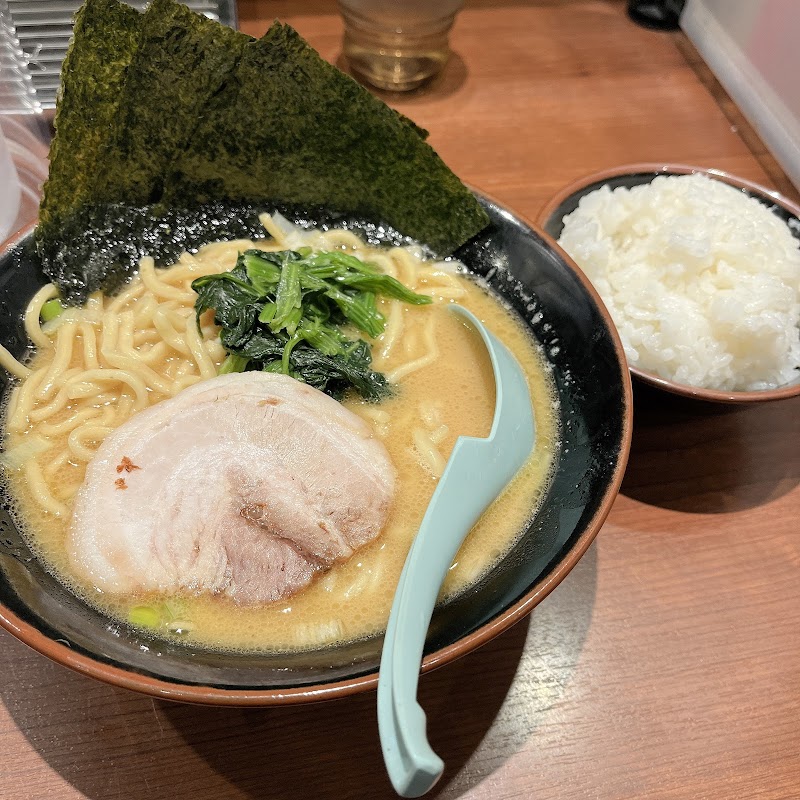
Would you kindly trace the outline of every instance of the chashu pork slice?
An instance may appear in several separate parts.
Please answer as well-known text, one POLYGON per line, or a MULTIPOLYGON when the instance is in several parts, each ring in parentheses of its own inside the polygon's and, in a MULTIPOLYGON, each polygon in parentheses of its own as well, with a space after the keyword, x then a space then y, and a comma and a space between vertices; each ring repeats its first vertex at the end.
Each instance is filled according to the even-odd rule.
POLYGON ((221 376, 198 384, 138 414, 108 436, 88 466, 86 478, 77 495, 68 538, 70 562, 75 572, 101 591, 118 594, 145 591, 224 594, 243 604, 264 603, 287 597, 307 585, 318 571, 350 557, 353 551, 378 536, 387 519, 394 489, 394 471, 386 451, 363 420, 323 393, 289 377, 259 371, 221 376))

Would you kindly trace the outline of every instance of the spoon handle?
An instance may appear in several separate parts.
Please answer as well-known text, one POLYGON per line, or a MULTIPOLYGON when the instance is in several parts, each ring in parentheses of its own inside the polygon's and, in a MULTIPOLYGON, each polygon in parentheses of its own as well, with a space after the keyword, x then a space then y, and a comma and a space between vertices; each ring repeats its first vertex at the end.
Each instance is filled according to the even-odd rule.
POLYGON ((440 480, 409 553, 398 584, 383 647, 378 695, 379 732, 390 778, 396 791, 403 797, 417 797, 429 790, 442 774, 444 764, 428 745, 426 734, 426 716, 416 700, 419 674, 426 634, 441 585, 465 537, 500 489, 486 488, 491 479, 481 467, 476 467, 486 440, 462 437, 457 440, 446 469, 447 480, 440 480))
POLYGON ((425 713, 416 701, 419 672, 427 632, 442 583, 464 539, 488 505, 497 497, 529 456, 534 446, 535 425, 527 383, 522 369, 504 345, 493 337, 476 316, 455 304, 450 308, 479 333, 491 358, 496 388, 495 414, 488 438, 458 437, 412 545, 399 581, 388 623, 381 660, 378 690, 378 715, 380 736, 386 767, 395 790, 404 797, 418 797, 430 789, 443 772, 443 763, 427 742, 425 713))

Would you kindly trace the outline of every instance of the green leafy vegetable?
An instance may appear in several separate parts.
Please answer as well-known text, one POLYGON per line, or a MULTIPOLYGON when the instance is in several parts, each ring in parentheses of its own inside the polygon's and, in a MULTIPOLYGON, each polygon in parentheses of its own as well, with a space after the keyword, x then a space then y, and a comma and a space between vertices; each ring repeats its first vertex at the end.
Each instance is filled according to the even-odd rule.
POLYGON ((382 274, 374 267, 346 254, 287 251, 269 253, 249 249, 239 256, 236 267, 228 273, 213 274, 196 279, 191 286, 199 294, 195 306, 198 320, 205 311, 214 309, 216 323, 221 326, 221 342, 229 354, 219 372, 224 373, 255 369, 291 375, 337 397, 351 387, 366 399, 377 400, 388 393, 386 378, 371 369, 371 351, 367 341, 350 339, 343 329, 348 324, 372 338, 379 336, 385 328, 385 319, 377 308, 377 295, 381 294, 418 305, 430 303, 430 298, 413 292, 393 278, 382 274))
POLYGON ((219 369, 219 374, 225 374, 241 372, 245 370, 249 362, 249 359, 245 357, 233 354, 229 354, 219 369))

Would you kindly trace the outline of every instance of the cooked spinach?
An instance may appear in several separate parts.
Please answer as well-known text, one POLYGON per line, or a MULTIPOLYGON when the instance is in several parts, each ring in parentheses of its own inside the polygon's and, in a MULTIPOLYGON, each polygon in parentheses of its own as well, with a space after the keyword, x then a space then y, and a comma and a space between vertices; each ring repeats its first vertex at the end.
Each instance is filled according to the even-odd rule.
POLYGON ((371 349, 366 341, 348 336, 348 326, 374 339, 383 332, 386 322, 377 305, 377 296, 382 295, 418 305, 430 303, 431 298, 413 292, 398 281, 355 257, 339 252, 313 253, 309 250, 269 252, 254 249, 241 252, 233 271, 199 277, 191 285, 198 295, 195 306, 198 322, 204 312, 213 308, 215 321, 221 328, 220 340, 228 355, 219 372, 226 373, 255 369, 291 375, 337 398, 351 388, 367 399, 376 401, 390 392, 385 376, 371 369, 371 349))

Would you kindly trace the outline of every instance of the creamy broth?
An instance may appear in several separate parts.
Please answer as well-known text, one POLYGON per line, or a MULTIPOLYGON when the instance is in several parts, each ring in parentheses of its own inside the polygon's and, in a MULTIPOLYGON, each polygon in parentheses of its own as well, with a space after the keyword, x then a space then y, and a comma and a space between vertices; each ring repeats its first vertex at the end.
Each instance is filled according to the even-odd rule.
MULTIPOLYGON (((85 421, 70 430, 59 430, 80 411, 72 400, 40 422, 35 411, 55 403, 66 381, 53 370, 53 360, 62 359, 64 375, 85 365, 90 335, 80 320, 75 323, 79 332, 68 358, 57 347, 41 348, 29 365, 37 384, 29 392, 41 396, 24 421, 19 413, 21 386, 7 411, 6 452, 14 453, 38 437, 47 439, 48 451, 28 456, 22 468, 8 471, 9 490, 17 502, 19 521, 38 556, 75 592, 112 617, 126 621, 135 605, 157 607, 162 617, 158 634, 203 647, 238 650, 295 650, 329 645, 338 641, 364 638, 383 630, 404 559, 436 485, 436 478, 459 435, 487 436, 494 412, 494 385, 490 361, 479 336, 446 307, 453 299, 475 313, 514 353, 528 378, 537 426, 536 451, 505 492, 480 519, 460 551, 443 587, 443 598, 464 591, 508 550, 524 529, 548 485, 557 452, 558 428, 554 387, 546 362, 528 331, 490 292, 445 265, 429 265, 407 251, 391 260, 386 253, 361 245, 351 235, 334 231, 312 241, 320 250, 341 246, 385 268, 415 290, 432 294, 434 305, 415 307, 382 300, 388 330, 373 345, 374 365, 396 383, 395 395, 377 405, 350 398, 344 404, 368 421, 386 447, 397 472, 396 494, 388 523, 378 539, 292 597, 261 607, 247 607, 219 597, 111 597, 71 578, 64 545, 73 497, 84 476, 86 461, 104 434, 135 413, 136 393, 124 384, 105 386, 85 421), (79 440, 81 459, 69 447, 69 436, 79 440), (48 379, 57 383, 45 392, 48 379), (49 492, 49 508, 41 492, 49 492)), ((155 271, 165 281, 172 280, 175 296, 153 284, 178 316, 171 318, 179 329, 181 313, 193 325, 190 298, 178 298, 196 275, 233 268, 238 251, 254 244, 237 242, 223 247, 216 244, 194 256, 186 256, 171 270, 155 271)), ((203 358, 216 369, 225 355, 206 319, 206 350, 192 362, 175 341, 157 352, 148 366, 164 380, 155 387, 148 385, 149 405, 168 395, 156 387, 168 382, 175 390, 203 378, 203 358)), ((158 337, 146 339, 135 323, 152 312, 154 301, 147 305, 150 287, 137 288, 136 279, 129 289, 130 302, 116 302, 129 329, 116 333, 144 353, 159 345, 158 337)), ((107 334, 97 334, 99 353, 107 334)), ((100 298, 106 309, 116 301, 100 298)))

